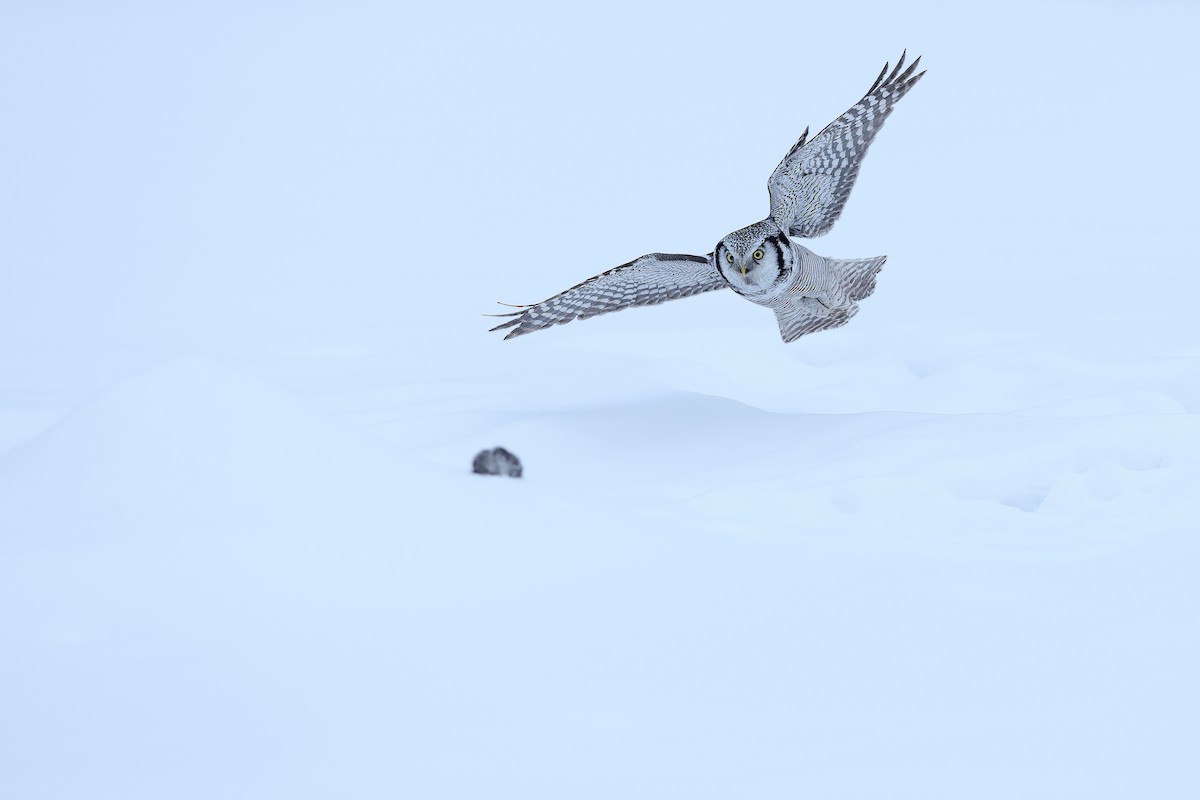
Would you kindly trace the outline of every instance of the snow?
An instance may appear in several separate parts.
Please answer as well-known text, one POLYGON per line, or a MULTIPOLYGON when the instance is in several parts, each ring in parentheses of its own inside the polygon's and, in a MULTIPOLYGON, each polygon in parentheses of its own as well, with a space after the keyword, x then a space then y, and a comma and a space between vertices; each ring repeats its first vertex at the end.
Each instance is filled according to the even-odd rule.
POLYGON ((1193 304, 1196 159, 1185 145, 1192 8, 1059 5, 968 10, 872 7, 852 36, 810 37, 796 63, 837 65, 790 83, 788 111, 751 57, 768 14, 817 30, 845 24, 837 10, 637 6, 613 12, 293 6, 194 11, 22 9, 0 35, 0 93, 13 124, 0 135, 0 264, 0 798, 468 797, 1181 798, 1200 796, 1200 588, 1200 346, 1193 304), (720 235, 763 214, 763 180, 800 129, 838 114, 904 44, 926 56, 930 72, 886 124, 839 226, 812 248, 838 258, 890 255, 875 293, 848 327, 781 344, 772 314, 722 292, 572 324, 507 342, 484 332, 491 302, 535 300, 646 251, 707 252, 720 235), (521 457, 520 481, 471 475, 473 454, 500 445, 521 457), (666 42, 712 42, 715 29, 729 42, 729 58, 683 58, 666 42))

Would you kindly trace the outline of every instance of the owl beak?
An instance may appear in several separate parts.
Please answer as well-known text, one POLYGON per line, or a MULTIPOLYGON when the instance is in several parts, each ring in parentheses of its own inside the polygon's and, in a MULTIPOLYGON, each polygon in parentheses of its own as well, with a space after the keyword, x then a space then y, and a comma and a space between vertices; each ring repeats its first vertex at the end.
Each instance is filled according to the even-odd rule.
POLYGON ((747 266, 745 262, 742 262, 740 266, 741 273, 744 277, 747 273, 747 266))

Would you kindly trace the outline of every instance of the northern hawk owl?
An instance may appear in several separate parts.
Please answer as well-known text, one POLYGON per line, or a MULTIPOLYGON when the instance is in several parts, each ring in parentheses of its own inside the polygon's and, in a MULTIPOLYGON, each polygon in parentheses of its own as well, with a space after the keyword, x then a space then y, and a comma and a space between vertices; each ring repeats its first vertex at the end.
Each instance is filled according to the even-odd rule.
POLYGON ((708 256, 653 253, 606 271, 548 299, 501 316, 515 317, 491 330, 511 329, 506 339, 559 324, 637 306, 651 305, 727 287, 750 301, 774 310, 783 340, 788 343, 805 334, 841 326, 858 311, 858 301, 870 295, 887 256, 847 260, 825 258, 798 244, 794 239, 817 237, 829 231, 840 215, 856 179, 863 156, 897 102, 925 73, 915 73, 920 57, 905 70, 903 54, 892 71, 887 63, 864 97, 810 140, 807 128, 769 178, 770 212, 767 218, 724 236, 708 256))

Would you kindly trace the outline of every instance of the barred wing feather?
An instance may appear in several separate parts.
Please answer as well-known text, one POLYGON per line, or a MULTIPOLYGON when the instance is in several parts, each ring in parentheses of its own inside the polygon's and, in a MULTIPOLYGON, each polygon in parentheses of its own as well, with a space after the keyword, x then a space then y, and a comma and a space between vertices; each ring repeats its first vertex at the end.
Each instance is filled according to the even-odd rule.
POLYGON ((925 73, 913 74, 920 61, 919 57, 903 72, 905 58, 904 54, 889 75, 887 63, 865 96, 812 139, 807 139, 807 129, 769 178, 768 187, 771 200, 771 216, 790 236, 808 238, 819 236, 829 231, 841 214, 856 179, 862 161, 870 145, 898 100, 906 94, 925 73))
POLYGON ((578 319, 583 319, 632 307, 653 305, 680 298, 728 287, 727 283, 717 270, 711 254, 705 257, 691 255, 652 253, 607 271, 537 304, 517 307, 519 311, 498 315, 514 318, 490 330, 513 329, 504 337, 507 339, 578 319))

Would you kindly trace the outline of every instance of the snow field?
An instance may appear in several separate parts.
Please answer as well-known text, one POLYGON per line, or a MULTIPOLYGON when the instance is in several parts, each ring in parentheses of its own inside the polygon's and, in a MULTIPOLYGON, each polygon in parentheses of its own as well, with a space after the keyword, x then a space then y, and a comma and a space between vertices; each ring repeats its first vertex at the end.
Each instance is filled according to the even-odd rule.
POLYGON ((1179 4, 869 5, 853 20, 838 6, 609 3, 602 9, 437 4, 142 7, 15 7, 1 28, 0 233, 0 798, 20 798, 910 798, 1194 798, 1199 796, 1200 353, 1194 309, 1197 160, 1188 140, 1195 9, 1179 4), (647 251, 706 253, 719 236, 762 216, 765 178, 799 131, 837 115, 905 45, 931 70, 873 145, 843 219, 812 248, 831 257, 890 256, 876 291, 849 326, 783 346, 769 312, 721 292, 500 341, 479 316, 496 300, 531 302, 647 251), (522 480, 471 475, 471 456, 499 444, 522 458, 522 480), (786 31, 798 67, 778 69, 780 31, 786 31))

